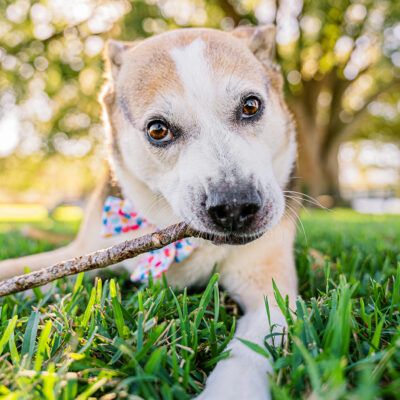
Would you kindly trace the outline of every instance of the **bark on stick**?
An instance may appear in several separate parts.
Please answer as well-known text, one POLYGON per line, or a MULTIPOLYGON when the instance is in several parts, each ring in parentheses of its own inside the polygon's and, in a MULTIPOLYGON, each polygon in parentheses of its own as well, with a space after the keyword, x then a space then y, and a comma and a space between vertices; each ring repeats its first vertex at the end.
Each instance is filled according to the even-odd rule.
POLYGON ((150 251, 158 249, 181 239, 189 237, 196 237, 200 236, 200 232, 195 231, 183 222, 178 224, 170 226, 163 230, 121 243, 112 247, 62 262, 35 272, 19 276, 0 282, 0 297, 41 286, 60 278, 82 272, 106 267, 150 251))

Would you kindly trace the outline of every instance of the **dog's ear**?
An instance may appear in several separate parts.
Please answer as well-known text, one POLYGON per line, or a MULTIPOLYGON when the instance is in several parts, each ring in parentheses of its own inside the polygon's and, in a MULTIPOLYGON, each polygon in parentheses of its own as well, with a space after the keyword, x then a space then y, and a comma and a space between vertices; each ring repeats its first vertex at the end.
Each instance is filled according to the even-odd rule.
POLYGON ((104 55, 106 66, 107 71, 109 72, 113 79, 116 79, 121 66, 123 62, 123 56, 125 52, 133 48, 137 45, 139 41, 130 41, 132 42, 109 39, 106 44, 106 46, 104 55))
POLYGON ((253 26, 242 26, 235 29, 231 32, 234 36, 244 41, 249 48, 260 61, 267 66, 270 66, 273 62, 275 54, 275 43, 276 29, 274 25, 268 24, 269 25, 253 26))

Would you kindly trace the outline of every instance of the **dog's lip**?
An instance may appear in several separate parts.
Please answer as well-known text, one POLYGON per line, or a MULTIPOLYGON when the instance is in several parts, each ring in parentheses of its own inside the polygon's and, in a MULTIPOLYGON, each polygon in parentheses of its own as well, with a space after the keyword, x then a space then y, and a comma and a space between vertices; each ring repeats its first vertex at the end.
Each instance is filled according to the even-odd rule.
POLYGON ((254 234, 249 235, 239 234, 222 234, 206 232, 201 233, 200 237, 204 239, 209 240, 216 245, 225 245, 223 244, 232 245, 244 245, 249 243, 261 237, 266 231, 262 231, 254 234))

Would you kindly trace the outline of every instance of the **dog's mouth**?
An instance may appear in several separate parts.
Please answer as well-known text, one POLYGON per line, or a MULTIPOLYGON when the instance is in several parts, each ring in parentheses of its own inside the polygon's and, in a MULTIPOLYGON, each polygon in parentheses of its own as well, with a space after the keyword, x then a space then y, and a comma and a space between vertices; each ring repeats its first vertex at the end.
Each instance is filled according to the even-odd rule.
POLYGON ((221 234, 205 232, 202 232, 200 237, 204 239, 209 240, 216 245, 244 245, 249 243, 261 237, 265 232, 260 232, 252 234, 236 234, 232 233, 228 234, 221 234))

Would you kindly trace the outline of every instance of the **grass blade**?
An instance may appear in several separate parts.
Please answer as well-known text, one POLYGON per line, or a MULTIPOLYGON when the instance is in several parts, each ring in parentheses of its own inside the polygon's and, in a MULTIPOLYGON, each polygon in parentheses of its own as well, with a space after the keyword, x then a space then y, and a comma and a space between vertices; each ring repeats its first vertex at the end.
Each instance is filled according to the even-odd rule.
POLYGON ((22 347, 21 352, 21 358, 28 354, 28 364, 29 364, 33 354, 34 350, 37 333, 39 321, 41 316, 40 312, 34 311, 30 316, 27 325, 23 339, 22 347))
POLYGON ((18 317, 16 314, 10 321, 1 338, 0 339, 0 356, 3 352, 3 350, 5 345, 9 340, 11 336, 13 333, 18 317))
POLYGON ((118 300, 116 287, 114 279, 111 279, 110 284, 110 292, 112 303, 114 314, 115 321, 118 333, 121 338, 124 338, 124 328, 125 324, 121 307, 119 300, 118 300))
POLYGON ((47 321, 44 328, 41 333, 39 340, 37 352, 34 367, 35 371, 40 371, 42 366, 42 363, 44 359, 46 349, 46 345, 48 345, 48 342, 52 327, 52 325, 51 321, 47 321))

